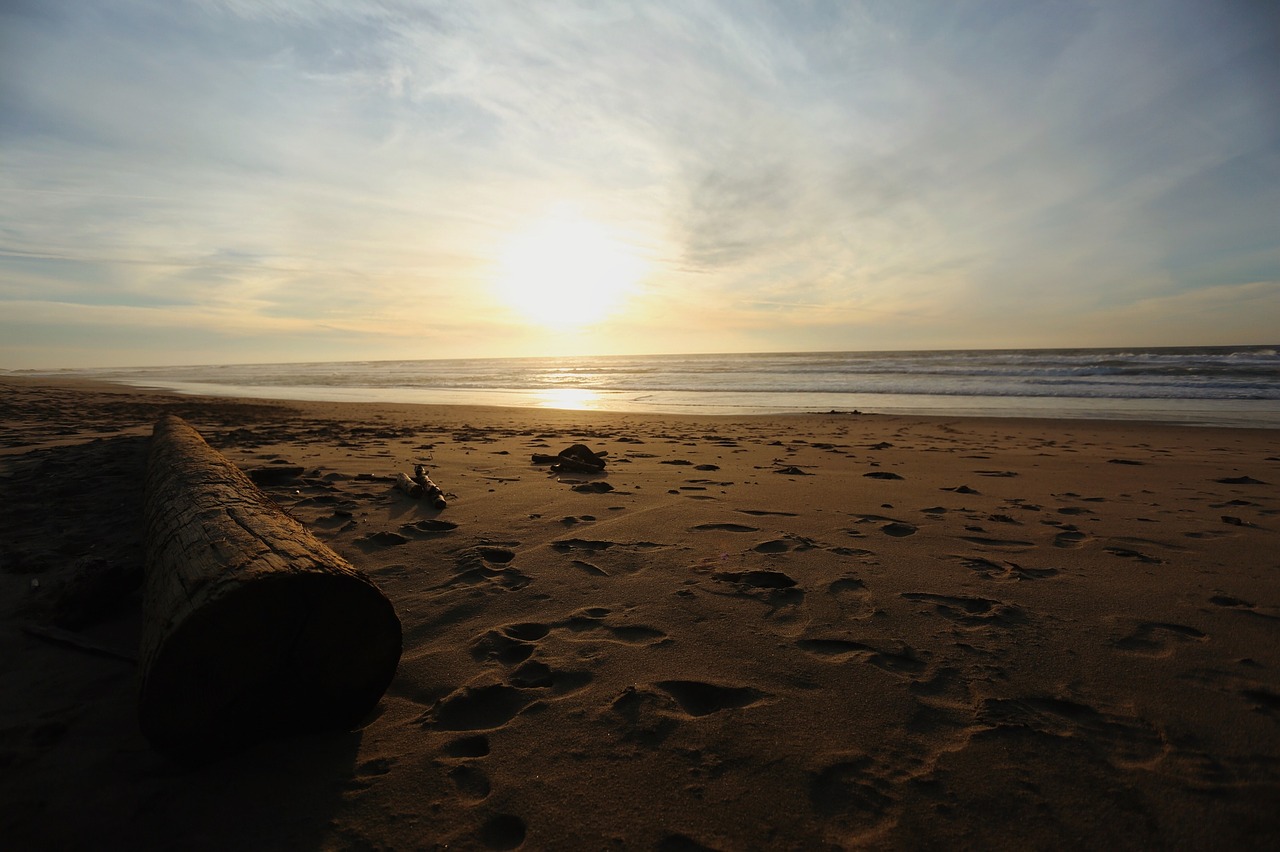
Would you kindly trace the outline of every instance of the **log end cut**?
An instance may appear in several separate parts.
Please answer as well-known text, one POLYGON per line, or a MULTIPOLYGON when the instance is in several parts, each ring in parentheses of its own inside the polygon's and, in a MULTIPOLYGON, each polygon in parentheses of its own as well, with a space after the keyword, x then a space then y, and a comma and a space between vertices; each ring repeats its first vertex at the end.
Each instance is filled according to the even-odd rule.
POLYGON ((401 626, 392 606, 376 587, 360 577, 340 574, 281 574, 243 585, 193 611, 166 638, 142 678, 138 716, 142 732, 158 751, 184 764, 198 765, 263 739, 284 735, 355 728, 374 708, 395 674, 401 651, 401 626))

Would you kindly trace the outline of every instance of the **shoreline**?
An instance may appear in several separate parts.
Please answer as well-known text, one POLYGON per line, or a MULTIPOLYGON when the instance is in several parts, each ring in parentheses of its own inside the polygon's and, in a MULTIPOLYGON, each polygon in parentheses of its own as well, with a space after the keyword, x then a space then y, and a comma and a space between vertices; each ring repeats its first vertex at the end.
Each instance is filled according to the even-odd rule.
POLYGON ((672 414, 771 414, 862 410, 886 414, 1136 420, 1280 429, 1280 357, 1273 346, 1233 346, 1166 349, 1010 350, 993 351, 770 353, 544 358, 480 358, 101 369, 44 373, 51 378, 86 378, 166 388, 189 394, 252 398, 479 405, 672 414))
MULTIPOLYGON (((1006 407, 989 410, 971 404, 975 397, 941 397, 938 410, 880 408, 868 403, 889 395, 850 395, 862 402, 860 406, 767 410, 711 404, 649 408, 642 404, 595 407, 589 404, 560 404, 540 391, 497 391, 352 388, 268 388, 234 387, 241 393, 210 393, 196 386, 150 385, 100 379, 8 376, 0 375, 0 386, 7 382, 22 386, 126 392, 244 404, 261 403, 308 407, 321 406, 411 407, 535 412, 549 416, 557 414, 702 418, 765 418, 843 415, 902 417, 933 420, 946 419, 1088 423, 1116 423, 1134 426, 1148 425, 1257 430, 1280 430, 1280 409, 1247 416, 1239 412, 1213 414, 1213 409, 1226 401, 1204 400, 1186 401, 1200 403, 1199 413, 1158 408, 1144 412, 1142 407, 1163 405, 1166 400, 1126 400, 1108 414, 1095 408, 1041 412, 1012 405, 1042 402, 1050 406, 1064 398, 990 398, 1006 407), (425 399, 407 402, 396 397, 416 393, 425 399), (437 396, 456 397, 456 401, 428 399, 437 396), (338 391, 347 391, 350 398, 342 398, 338 391)), ((1088 399, 1091 405, 1111 402, 1104 399, 1088 399)), ((1269 406, 1271 401, 1256 401, 1269 406)))
POLYGON ((1117 421, 828 414, 697 416, 469 406, 306 402, 194 397, 117 385, 0 377, 0 560, 0 760, 0 834, 27 848, 91 849, 105 838, 138 848, 305 847, 651 849, 992 847, 1271 848, 1280 836, 1280 683, 1280 460, 1272 430, 1117 421), (360 731, 262 742, 195 773, 180 771, 153 753, 136 729, 133 666, 22 631, 56 626, 127 658, 141 629, 138 592, 77 598, 67 590, 102 567, 139 572, 141 478, 151 426, 161 413, 179 413, 239 467, 296 466, 305 472, 266 493, 389 595, 404 625, 404 651, 394 683, 360 731), (553 474, 530 458, 578 442, 608 453, 604 475, 553 474), (389 475, 424 462, 450 502, 435 512, 391 488, 389 475))

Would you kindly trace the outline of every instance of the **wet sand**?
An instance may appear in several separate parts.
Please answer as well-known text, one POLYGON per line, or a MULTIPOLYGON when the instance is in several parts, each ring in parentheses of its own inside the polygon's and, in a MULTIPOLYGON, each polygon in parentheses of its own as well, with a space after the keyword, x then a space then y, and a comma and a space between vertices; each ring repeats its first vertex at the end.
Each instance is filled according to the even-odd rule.
POLYGON ((688 417, 491 408, 240 401, 0 377, 0 769, 0 833, 13 848, 635 849, 1010 848, 1273 848, 1280 836, 1280 431, 1122 423, 833 414, 777 417, 688 417), (388 594, 404 626, 404 654, 391 688, 360 730, 261 742, 194 772, 155 755, 137 730, 134 662, 140 626, 142 471, 152 422, 177 412, 243 469, 302 467, 263 489, 388 594), (579 443, 608 454, 602 474, 556 473, 531 459, 579 443), (424 463, 450 502, 441 512, 394 489, 392 475, 424 463))

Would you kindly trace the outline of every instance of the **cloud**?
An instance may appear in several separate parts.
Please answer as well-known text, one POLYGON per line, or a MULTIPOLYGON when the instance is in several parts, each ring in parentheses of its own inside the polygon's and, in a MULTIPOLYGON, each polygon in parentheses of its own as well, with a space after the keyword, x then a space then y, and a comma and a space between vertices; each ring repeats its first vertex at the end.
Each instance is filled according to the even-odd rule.
POLYGON ((1266 344, 1275 342, 1276 319, 1280 317, 1280 280, 1231 284, 1177 293, 1155 295, 1118 308, 1109 308, 1082 319, 1082 337, 1096 345, 1162 345, 1169 337, 1224 344, 1266 344))
MULTIPOLYGON (((1276 278, 1280 262, 1272 221, 1280 203, 1280 64, 1274 13, 1250 4, 1045 2, 918 7, 903 4, 374 2, 323 0, 158 2, 6 4, 0 24, 0 131, 6 166, 0 174, 0 294, 9 312, 48 298, 64 303, 171 311, 177 325, 199 316, 317 324, 317 334, 377 335, 416 325, 425 334, 483 355, 497 338, 535 354, 560 342, 518 326, 489 288, 497 255, 520 230, 566 201, 623 238, 654 270, 607 342, 643 351, 692 316, 715 318, 700 339, 765 349, 872 338, 884 346, 995 345, 1013 332, 1140 304, 1175 310, 1177 295, 1276 278)), ((98 322, 127 322, 129 314, 87 311, 98 322)), ((1063 330, 1044 343, 1070 345, 1063 330)))

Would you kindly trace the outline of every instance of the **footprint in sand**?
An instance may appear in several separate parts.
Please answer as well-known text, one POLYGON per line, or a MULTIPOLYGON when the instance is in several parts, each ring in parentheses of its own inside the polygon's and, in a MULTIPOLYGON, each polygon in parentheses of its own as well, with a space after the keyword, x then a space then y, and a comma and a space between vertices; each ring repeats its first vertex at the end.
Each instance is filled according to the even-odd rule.
POLYGON ((524 844, 527 834, 527 829, 524 821, 514 815, 506 814, 495 814, 487 819, 480 829, 478 837, 485 848, 493 850, 509 850, 516 849, 524 844))
POLYGON ((463 798, 472 802, 482 801, 490 795, 491 785, 487 776, 477 768, 467 765, 458 765, 449 771, 448 776, 457 788, 459 793, 463 798))
POLYGON ((811 773, 809 783, 809 798, 814 811, 822 816, 829 840, 841 847, 858 845, 859 840, 876 831, 890 818, 898 803, 889 772, 870 756, 857 754, 845 756, 837 756, 837 760, 811 773))
POLYGON ((619 696, 612 701, 607 710, 599 716, 608 723, 621 728, 619 739, 625 742, 633 742, 650 749, 660 746, 679 726, 679 720, 673 717, 670 711, 670 696, 645 687, 628 686, 619 696))
POLYGON ((486 735, 481 734, 462 737, 451 741, 445 745, 443 751, 447 756, 455 758, 475 758, 487 756, 490 752, 490 742, 486 735))
MULTIPOLYGON (((593 677, 589 672, 556 670, 543 661, 530 659, 537 649, 537 643, 550 633, 553 626, 537 622, 520 622, 507 625, 495 630, 490 630, 473 640, 470 646, 471 656, 478 662, 494 662, 506 666, 519 666, 507 676, 508 685, 520 690, 547 689, 558 696, 579 690, 592 681, 593 677)), ((634 635, 628 634, 625 628, 619 628, 621 638, 617 640, 632 644, 642 643, 661 631, 654 631, 650 628, 632 628, 648 632, 634 635)))
POLYGON ((1208 640, 1208 636, 1198 629, 1180 624, 1161 622, 1140 622, 1133 631, 1120 639, 1114 640, 1111 644, 1118 649, 1137 654, 1155 657, 1167 657, 1173 655, 1176 645, 1188 642, 1203 642, 1208 640))
POLYGON ((363 775, 384 775, 388 773, 396 763, 395 757, 374 757, 374 759, 366 761, 356 768, 357 773, 363 775))
POLYGON ((934 604, 935 612, 953 622, 968 627, 996 626, 1005 628, 1024 623, 1027 619, 1025 612, 1018 606, 991 599, 966 596, 950 596, 925 593, 903 593, 899 596, 910 601, 926 602, 934 604))
POLYGON ((1054 537, 1053 546, 1060 548, 1076 548, 1081 546, 1091 538, 1087 534, 1078 530, 1070 529, 1059 533, 1054 537))
POLYGON ((1007 575, 1007 569, 1004 563, 998 563, 981 557, 959 556, 955 558, 960 560, 962 565, 976 572, 985 578, 990 579, 996 577, 1002 577, 1007 575))
POLYGON ((1012 562, 1008 562, 1010 576, 1015 579, 1020 580, 1037 580, 1044 579, 1056 576, 1060 573, 1058 569, 1052 567, 1034 568, 1022 566, 1012 562))
POLYGON ((1266 687, 1260 685, 1254 688, 1248 688, 1241 691, 1242 696, 1252 702, 1258 711, 1269 714, 1280 714, 1280 696, 1266 687))
POLYGON ((595 576, 607 577, 611 575, 603 569, 589 562, 582 560, 572 560, 571 564, 589 574, 595 576))
POLYGON ((842 617, 848 619, 864 619, 873 615, 877 612, 872 603, 872 597, 864 582, 860 579, 852 577, 842 577, 834 580, 827 586, 827 592, 834 598, 842 613, 842 617))
POLYGON ((422 537, 440 535, 455 531, 458 527, 458 524, 448 521, 437 519, 425 519, 414 523, 403 524, 400 528, 401 533, 422 537))
POLYGON ((1217 594, 1209 598, 1209 602, 1217 606, 1230 609, 1263 619, 1280 620, 1280 614, 1266 611, 1257 607, 1254 603, 1227 594, 1217 594))
POLYGON ((550 546, 554 549, 562 551, 584 550, 590 552, 596 552, 605 550, 615 546, 616 542, 597 540, 587 540, 579 538, 572 538, 552 542, 550 546))
POLYGON ((703 844, 686 834, 679 832, 666 835, 656 846, 656 852, 717 852, 717 848, 703 844))
POLYGON ((946 708, 971 710, 973 703, 973 695, 969 681, 959 669, 952 666, 945 666, 940 668, 929 677, 915 680, 909 685, 909 691, 924 703, 946 708))
POLYGON ((622 624, 608 624, 604 620, 612 611, 603 607, 593 607, 578 612, 561 621, 554 623, 552 627, 567 630, 572 635, 565 637, 577 641, 586 641, 597 640, 629 645, 651 645, 662 644, 670 641, 665 632, 646 625, 622 624))
POLYGON ((355 769, 354 777, 345 785, 346 789, 354 791, 368 789, 373 786, 374 779, 389 774, 396 763, 396 759, 383 757, 367 760, 355 769))
POLYGON ((591 637, 597 639, 629 645, 653 645, 663 643, 667 638, 667 634, 658 629, 642 625, 632 625, 612 626, 600 623, 578 622, 569 622, 564 626, 579 634, 589 632, 601 634, 591 637))
POLYGON ((805 599, 805 592, 799 588, 794 578, 780 571, 762 570, 722 571, 711 574, 714 580, 732 585, 733 592, 712 591, 713 593, 750 598, 759 601, 770 608, 763 616, 770 628, 785 635, 795 635, 807 624, 809 617, 802 605, 805 599))
POLYGON ((841 546, 837 546, 829 548, 830 552, 837 555, 859 559, 865 563, 871 565, 879 564, 876 558, 877 554, 871 550, 863 548, 853 548, 841 546))
POLYGON ((466 686, 441 699, 414 721, 424 726, 442 730, 489 730, 503 727, 534 701, 527 691, 505 684, 490 684, 482 686, 466 686))
POLYGON ((881 531, 887 535, 894 537, 905 537, 913 535, 919 530, 915 525, 904 522, 892 522, 882 527, 881 531))
POLYGON ((684 723, 715 714, 748 708, 770 698, 769 694, 751 687, 726 685, 694 680, 664 680, 649 685, 627 686, 598 717, 607 724, 619 728, 619 741, 632 742, 651 749, 659 746, 684 723))
POLYGON ((1153 767, 1169 752, 1170 747, 1160 731, 1142 718, 1108 713, 1083 703, 1059 696, 1032 696, 1018 699, 986 699, 979 713, 979 721, 989 726, 986 735, 1022 735, 1028 731, 1045 736, 1102 749, 1108 761, 1123 768, 1153 767))
POLYGON ((520 622, 507 625, 501 628, 503 634, 519 641, 534 642, 546 636, 551 629, 548 625, 537 622, 520 622))
POLYGON ((758 532, 759 528, 740 524, 730 523, 706 523, 691 528, 691 531, 718 531, 739 533, 758 532))
POLYGON ((976 572, 986 579, 1038 580, 1055 576, 1060 573, 1058 569, 1050 567, 1040 568, 1028 568, 1013 562, 1006 561, 999 563, 981 557, 971 556, 960 556, 955 558, 959 559, 964 566, 976 572))
MULTIPOLYGON (((1280 697, 1270 685, 1242 675, 1238 672, 1213 669, 1199 669, 1187 672, 1185 676, 1225 694, 1238 695, 1251 704, 1254 710, 1268 714, 1280 714, 1280 697)), ((1254 669, 1262 668, 1261 664, 1250 658, 1246 658, 1236 662, 1254 669)))
POLYGON ((581 690, 594 680, 594 675, 587 671, 569 671, 555 669, 543 662, 536 660, 529 660, 521 665, 511 673, 508 679, 509 683, 519 689, 548 689, 552 695, 561 696, 581 690))
POLYGON ((652 684, 671 696, 685 713, 693 717, 701 717, 728 710, 749 707, 767 698, 768 694, 749 687, 726 686, 694 680, 666 680, 652 684))
POLYGON ((457 574, 450 581, 432 588, 443 588, 461 585, 477 586, 486 583, 490 583, 499 588, 509 591, 515 591, 523 588, 532 582, 532 578, 515 569, 496 570, 485 568, 475 568, 465 570, 457 574))
POLYGON ((532 578, 510 565, 516 554, 508 548, 483 545, 463 550, 457 554, 453 577, 430 588, 434 590, 445 590, 460 586, 478 586, 490 584, 507 591, 515 591, 523 588, 532 582, 532 578))
POLYGON ((994 550, 1009 551, 1019 551, 1035 547, 1033 542, 1011 539, 1003 539, 981 536, 959 536, 960 539, 979 546, 994 550))
POLYGON ((796 586, 797 582, 791 577, 783 572, 764 570, 751 570, 738 572, 717 572, 712 575, 715 579, 753 589, 781 590, 790 589, 796 586))
POLYGON ((795 644, 803 651, 819 658, 834 662, 840 662, 855 658, 892 673, 903 675, 917 674, 927 669, 927 663, 914 648, 904 642, 898 651, 883 650, 870 645, 850 640, 827 638, 810 638, 798 640, 795 644))
POLYGON ((472 641, 469 647, 472 658, 478 662, 494 661, 507 665, 514 665, 529 659, 536 647, 530 642, 499 631, 489 630, 472 641))
POLYGON ((510 684, 521 689, 543 688, 552 686, 554 682, 554 672, 547 664, 540 661, 528 660, 511 673, 508 679, 510 684))
POLYGON ((1121 558, 1132 559, 1143 563, 1156 565, 1163 564, 1164 560, 1132 549, 1112 546, 1105 548, 1106 552, 1121 558))

